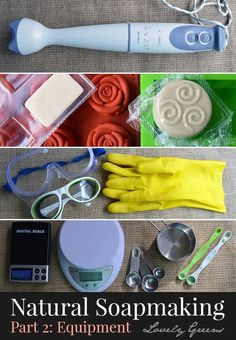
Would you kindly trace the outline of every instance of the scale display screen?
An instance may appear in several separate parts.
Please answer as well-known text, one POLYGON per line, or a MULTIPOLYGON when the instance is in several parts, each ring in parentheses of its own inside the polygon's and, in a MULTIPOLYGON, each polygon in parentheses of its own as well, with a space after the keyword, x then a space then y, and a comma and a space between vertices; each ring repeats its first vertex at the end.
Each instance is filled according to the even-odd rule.
POLYGON ((102 281, 103 279, 103 277, 102 272, 80 272, 79 274, 79 278, 80 282, 99 281, 102 281))
POLYGON ((14 280, 20 280, 31 281, 32 279, 33 272, 32 269, 20 268, 12 268, 11 271, 11 279, 14 280))

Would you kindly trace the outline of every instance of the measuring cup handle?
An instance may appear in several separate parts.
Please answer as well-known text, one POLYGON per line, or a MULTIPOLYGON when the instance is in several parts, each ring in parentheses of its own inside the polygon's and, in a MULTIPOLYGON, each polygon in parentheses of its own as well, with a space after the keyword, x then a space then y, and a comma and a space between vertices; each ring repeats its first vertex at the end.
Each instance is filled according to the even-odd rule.
MULTIPOLYGON (((158 231, 159 234, 161 231, 151 220, 149 220, 147 221, 158 231)), ((166 225, 165 221, 164 224, 166 225)), ((162 220, 162 222, 163 222, 163 221, 162 220)))

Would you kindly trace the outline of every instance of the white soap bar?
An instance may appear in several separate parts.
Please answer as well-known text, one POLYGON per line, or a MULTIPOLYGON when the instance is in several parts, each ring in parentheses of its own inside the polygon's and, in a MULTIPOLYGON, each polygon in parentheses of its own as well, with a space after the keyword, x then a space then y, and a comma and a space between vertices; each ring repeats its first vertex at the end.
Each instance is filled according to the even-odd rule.
POLYGON ((25 106, 30 112, 40 123, 46 127, 48 127, 54 123, 66 110, 84 91, 80 84, 73 79, 69 74, 54 74, 26 101, 25 106))
POLYGON ((212 115, 212 105, 210 97, 204 88, 195 82, 186 80, 173 80, 168 82, 166 86, 158 93, 154 99, 153 112, 154 119, 157 126, 170 137, 181 138, 190 138, 199 134, 207 127, 212 115))

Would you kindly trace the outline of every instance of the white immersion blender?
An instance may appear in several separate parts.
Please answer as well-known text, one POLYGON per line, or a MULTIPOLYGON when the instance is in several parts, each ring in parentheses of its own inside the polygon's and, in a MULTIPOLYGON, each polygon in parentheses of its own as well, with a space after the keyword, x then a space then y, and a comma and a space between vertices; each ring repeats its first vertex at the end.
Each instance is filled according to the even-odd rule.
POLYGON ((129 23, 96 25, 66 28, 51 29, 32 19, 25 18, 11 22, 10 26, 13 33, 13 38, 9 45, 9 49, 14 52, 21 55, 28 55, 37 52, 43 48, 50 45, 58 45, 89 49, 120 52, 141 53, 181 53, 198 52, 214 50, 218 51, 222 51, 227 47, 229 37, 228 30, 232 20, 232 13, 226 0, 216 0, 209 2, 206 0, 196 1, 193 11, 187 11, 171 5, 166 1, 162 0, 163 3, 175 10, 183 12, 196 20, 198 24, 164 23, 129 23), (213 21, 198 18, 198 12, 204 7, 212 4, 217 7, 221 14, 227 18, 226 25, 213 21), (202 26, 198 23, 208 24, 202 26))

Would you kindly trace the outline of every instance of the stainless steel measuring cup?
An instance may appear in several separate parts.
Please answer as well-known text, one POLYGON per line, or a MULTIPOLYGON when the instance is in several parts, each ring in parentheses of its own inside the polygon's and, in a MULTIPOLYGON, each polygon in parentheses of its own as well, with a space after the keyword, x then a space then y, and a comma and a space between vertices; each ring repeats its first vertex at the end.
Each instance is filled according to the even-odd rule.
POLYGON ((144 291, 148 293, 150 293, 156 291, 159 285, 159 281, 158 280, 151 272, 143 257, 141 257, 140 264, 140 272, 142 280, 141 282, 141 286, 144 291))
POLYGON ((126 281, 127 285, 133 288, 138 287, 141 282, 141 278, 139 274, 140 266, 140 259, 142 251, 141 250, 139 247, 134 247, 131 252, 130 266, 130 270, 127 276, 126 277, 126 281))
POLYGON ((193 230, 188 226, 184 224, 179 222, 167 224, 163 221, 165 225, 164 229, 160 230, 153 222, 149 221, 156 229, 158 233, 156 240, 157 246, 160 253, 163 257, 171 261, 181 261, 185 259, 192 254, 195 248, 196 244, 196 239, 193 230))

